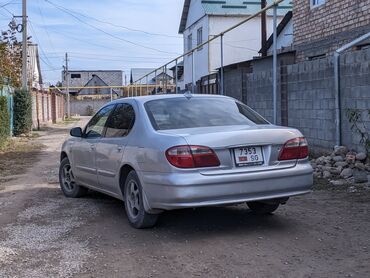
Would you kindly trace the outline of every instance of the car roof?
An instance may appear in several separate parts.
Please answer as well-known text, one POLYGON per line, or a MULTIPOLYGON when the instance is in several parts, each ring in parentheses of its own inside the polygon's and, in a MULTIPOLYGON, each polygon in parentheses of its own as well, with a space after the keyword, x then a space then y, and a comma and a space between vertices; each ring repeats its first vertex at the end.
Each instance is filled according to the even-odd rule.
MULTIPOLYGON (((142 104, 152 100, 168 99, 179 98, 183 98, 187 97, 186 95, 182 94, 164 94, 162 95, 155 95, 145 96, 131 97, 119 99, 113 102, 113 103, 117 103, 124 102, 128 100, 134 100, 142 104)), ((220 95, 202 94, 192 94, 191 97, 194 98, 221 98, 230 99, 230 97, 220 95)))

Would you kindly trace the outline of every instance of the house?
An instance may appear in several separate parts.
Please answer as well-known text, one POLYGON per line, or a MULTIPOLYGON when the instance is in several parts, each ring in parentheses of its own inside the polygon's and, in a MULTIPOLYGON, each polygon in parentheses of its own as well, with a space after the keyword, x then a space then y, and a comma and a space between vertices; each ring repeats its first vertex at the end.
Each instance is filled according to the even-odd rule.
MULTIPOLYGON (((119 70, 98 70, 94 71, 86 70, 80 70, 78 71, 68 71, 69 76, 69 80, 70 94, 73 95, 110 95, 110 88, 108 87, 113 87, 113 93, 120 95, 122 94, 122 89, 114 87, 123 87, 123 71, 119 70)), ((66 75, 64 70, 62 73, 62 86, 65 87, 67 86, 66 79, 66 75)))
POLYGON ((174 90, 174 77, 173 72, 168 68, 165 73, 164 69, 155 71, 155 68, 131 68, 130 82, 131 86, 130 87, 129 95, 146 95, 151 94, 157 92, 162 92, 165 90, 169 92, 174 90))
MULTIPOLYGON (((352 41, 360 36, 370 32, 370 0, 353 1, 343 0, 293 0, 294 43, 294 47, 297 53, 297 61, 310 60, 329 56, 337 49, 347 43, 352 41)), ((357 47, 360 48, 370 43, 365 41, 357 47)))
MULTIPOLYGON (((222 1, 210 0, 185 0, 179 29, 179 33, 183 34, 185 53, 209 39, 242 21, 251 15, 256 13, 261 9, 261 5, 260 1, 227 0, 222 1)), ((225 66, 243 61, 250 60, 259 55, 258 51, 261 49, 261 17, 256 17, 232 31, 224 35, 224 64, 225 66)), ((187 55, 184 59, 184 83, 188 88, 193 82, 198 84, 201 78, 214 73, 221 65, 221 52, 220 39, 216 40, 195 51, 193 55, 187 55)), ((290 1, 285 1, 278 7, 278 20, 281 21, 287 12, 291 10, 290 1)), ((267 34, 271 34, 273 25, 272 10, 268 10, 266 18, 267 26, 267 34)), ((271 5, 272 0, 266 2, 271 5)))
POLYGON ((29 89, 31 93, 32 99, 32 123, 34 128, 39 128, 41 125, 51 121, 55 123, 56 122, 63 119, 64 115, 64 95, 59 92, 47 90, 43 85, 42 73, 41 69, 40 58, 37 44, 29 43, 27 49, 27 81, 29 89))
MULTIPOLYGON (((183 91, 182 87, 183 88, 185 88, 184 81, 184 65, 183 61, 182 61, 177 64, 177 84, 174 80, 174 84, 177 85, 177 89, 176 91, 178 92, 178 93, 183 91)), ((176 65, 169 69, 172 71, 172 76, 176 77, 176 65)))
POLYGON ((38 45, 36 44, 29 44, 27 48, 28 55, 27 56, 27 77, 28 85, 31 90, 41 90, 43 82, 42 77, 40 61, 38 49, 38 45))
MULTIPOLYGON (((278 25, 277 28, 277 40, 276 47, 279 53, 290 51, 292 50, 293 42, 293 15, 292 11, 289 11, 284 17, 278 25)), ((271 34, 271 35, 266 42, 262 47, 259 52, 261 54, 265 52, 268 56, 273 54, 273 34, 271 34)))
POLYGON ((166 73, 165 73, 163 69, 161 70, 157 70, 157 72, 155 72, 156 68, 132 68, 131 70, 130 83, 131 84, 137 83, 147 85, 145 84, 151 85, 156 84, 160 86, 164 84, 164 82, 166 82, 170 84, 173 84, 173 74, 171 70, 167 68, 166 73), (148 75, 147 77, 143 78, 141 78, 145 76, 148 75), (140 81, 138 80, 141 79, 140 81))

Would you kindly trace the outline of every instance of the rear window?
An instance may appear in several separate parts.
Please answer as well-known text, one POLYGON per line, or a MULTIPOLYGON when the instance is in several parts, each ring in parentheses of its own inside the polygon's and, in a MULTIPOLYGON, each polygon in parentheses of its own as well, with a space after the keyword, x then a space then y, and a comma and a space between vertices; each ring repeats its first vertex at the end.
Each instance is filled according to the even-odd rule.
POLYGON ((181 129, 201 127, 226 126, 239 125, 269 124, 267 121, 247 106, 243 104, 227 98, 222 99, 212 98, 193 98, 189 99, 185 98, 179 98, 161 99, 150 101, 145 104, 145 107, 153 126, 157 130, 181 129))

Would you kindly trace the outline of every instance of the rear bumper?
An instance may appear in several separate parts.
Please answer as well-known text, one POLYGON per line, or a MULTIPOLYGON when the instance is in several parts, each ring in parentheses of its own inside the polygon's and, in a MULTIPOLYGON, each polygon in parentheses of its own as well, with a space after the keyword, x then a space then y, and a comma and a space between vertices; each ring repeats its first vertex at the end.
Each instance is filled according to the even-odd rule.
POLYGON ((145 207, 147 211, 152 211, 157 209, 164 210, 231 204, 253 201, 288 197, 305 194, 310 192, 313 184, 313 171, 311 165, 306 161, 299 163, 293 168, 263 172, 209 176, 205 176, 199 173, 155 173, 141 172, 140 174, 144 192, 145 207))

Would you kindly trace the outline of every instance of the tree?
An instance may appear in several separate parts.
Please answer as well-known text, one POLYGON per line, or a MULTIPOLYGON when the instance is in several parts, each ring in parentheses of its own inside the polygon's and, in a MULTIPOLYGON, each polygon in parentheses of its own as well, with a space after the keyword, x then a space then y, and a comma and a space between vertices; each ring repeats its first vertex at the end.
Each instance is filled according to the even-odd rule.
POLYGON ((4 82, 14 87, 21 87, 21 78, 22 56, 21 45, 18 41, 16 36, 17 32, 17 24, 13 19, 9 25, 9 30, 1 32, 0 39, 0 85, 4 83, 4 82))
POLYGON ((31 131, 32 127, 32 98, 30 94, 26 91, 22 90, 16 90, 14 96, 14 135, 17 136, 24 134, 28 134, 31 131))

